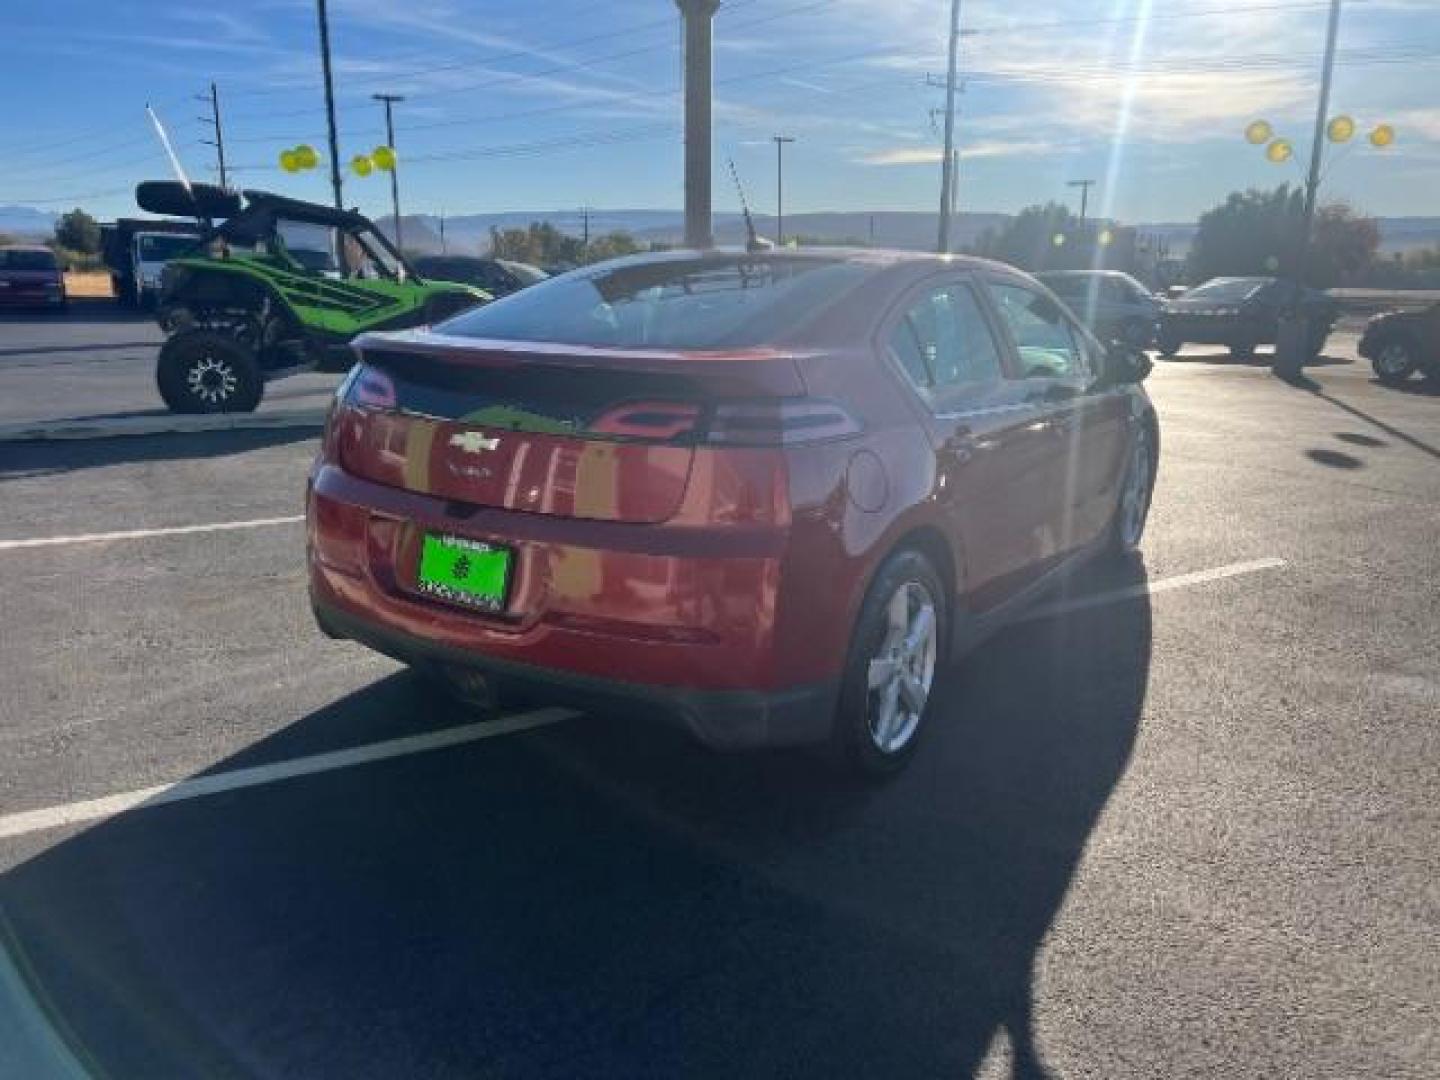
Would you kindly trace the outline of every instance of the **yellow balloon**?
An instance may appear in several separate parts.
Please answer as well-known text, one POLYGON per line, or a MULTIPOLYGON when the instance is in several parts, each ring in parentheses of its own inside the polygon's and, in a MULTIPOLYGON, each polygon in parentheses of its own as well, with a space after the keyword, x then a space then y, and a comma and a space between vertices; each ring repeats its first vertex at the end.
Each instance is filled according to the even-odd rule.
POLYGON ((1369 140, 1376 148, 1384 148, 1390 146, 1395 140, 1395 130, 1390 124, 1380 124, 1369 134, 1369 140))
POLYGON ((1065 235, 1062 233, 1057 233, 1053 235, 1052 240, 1053 245, 1057 247, 1063 246, 1066 241, 1065 235))
POLYGON ((1281 138, 1272 141, 1267 147, 1265 153, 1268 160, 1273 163, 1281 164, 1287 161, 1292 157, 1293 149, 1289 141, 1281 138))
POLYGON ((308 144, 301 144, 295 148, 294 153, 301 169, 313 169, 318 165, 319 157, 314 147, 308 144))
POLYGON ((1273 134, 1272 126, 1266 120, 1257 120, 1250 123, 1245 130, 1245 137, 1248 142, 1255 145, 1263 144, 1270 140, 1273 134))
POLYGON ((394 170, 396 163, 396 155, 393 149, 387 145, 380 145, 372 153, 371 158, 376 168, 388 172, 394 170))
POLYGON ((1097 241, 1100 246, 1107 246, 1111 244, 1113 240, 1113 233, 1108 229, 1104 229, 1098 234, 1097 241))
POLYGON ((364 155, 355 155, 351 161, 351 167, 356 174, 362 177, 368 176, 372 172, 373 164, 370 158, 364 155))
POLYGON ((282 170, 288 173, 294 173, 300 170, 300 165, 297 159, 295 152, 291 150, 283 150, 279 156, 279 163, 282 170))
POLYGON ((1356 128, 1355 120, 1347 115, 1340 115, 1331 119, 1326 128, 1327 137, 1331 142, 1340 143, 1346 142, 1354 135, 1356 128))

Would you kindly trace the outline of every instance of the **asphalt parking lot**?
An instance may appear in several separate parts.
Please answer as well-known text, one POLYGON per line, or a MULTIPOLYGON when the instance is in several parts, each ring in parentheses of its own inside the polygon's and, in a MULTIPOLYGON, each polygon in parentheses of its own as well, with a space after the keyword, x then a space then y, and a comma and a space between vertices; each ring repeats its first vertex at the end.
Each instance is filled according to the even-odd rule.
MULTIPOLYGON (((165 336, 149 314, 124 309, 109 301, 73 301, 68 313, 0 311, 0 424, 166 414, 154 384, 155 357, 165 336)), ((267 415, 323 405, 339 376, 310 374, 277 382, 268 387, 261 408, 267 415)))
MULTIPOLYGON (((1302 386, 1200 350, 1158 366, 1149 384, 1162 419, 1163 459, 1142 566, 1076 578, 1067 596, 991 641, 942 682, 939 723, 905 775, 878 788, 837 783, 809 753, 713 756, 640 717, 533 713, 502 727, 478 727, 393 663, 317 633, 305 603, 300 500, 314 432, 287 429, 0 447, 0 1077, 68 1068, 89 1076, 1181 1076, 1432 1077, 1440 1066, 1440 546, 1440 396, 1377 386, 1342 333, 1302 386)), ((0 328, 0 406, 35 411, 45 377, 24 364, 90 365, 55 377, 61 387, 94 377, 101 389, 61 415, 116 411, 103 380, 145 360, 153 329, 117 321, 109 354, 49 352, 0 328)))

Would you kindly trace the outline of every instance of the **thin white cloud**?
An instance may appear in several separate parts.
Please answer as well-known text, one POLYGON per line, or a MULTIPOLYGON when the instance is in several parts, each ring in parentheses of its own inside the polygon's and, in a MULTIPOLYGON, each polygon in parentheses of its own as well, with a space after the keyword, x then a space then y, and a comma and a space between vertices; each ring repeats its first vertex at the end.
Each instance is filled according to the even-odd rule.
MULTIPOLYGON (((958 146, 962 160, 1039 156, 1054 151, 1057 145, 1050 140, 1032 139, 1028 140, 987 140, 958 146)), ((857 163, 872 166, 934 165, 940 163, 944 152, 938 147, 909 147, 893 147, 866 153, 854 159, 857 163)))

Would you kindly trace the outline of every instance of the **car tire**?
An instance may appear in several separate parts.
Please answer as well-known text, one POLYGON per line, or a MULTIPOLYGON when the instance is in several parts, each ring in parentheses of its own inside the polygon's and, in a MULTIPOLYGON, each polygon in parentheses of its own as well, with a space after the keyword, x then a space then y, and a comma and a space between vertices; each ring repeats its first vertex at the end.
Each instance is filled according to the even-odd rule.
POLYGON ((1156 343, 1157 350, 1165 357, 1172 357, 1178 353, 1185 343, 1169 333, 1162 332, 1156 343))
POLYGON ((1409 379, 1419 365, 1418 357, 1411 343, 1403 337, 1393 337, 1384 341, 1377 347, 1372 360, 1372 369, 1379 380, 1388 385, 1398 385, 1409 379))
POLYGON ((1256 346, 1254 342, 1234 342, 1229 344, 1229 352, 1232 359, 1239 360, 1248 360, 1254 358, 1256 346))
POLYGON ((252 412, 258 407, 263 393, 264 381, 256 358, 251 350, 227 336, 209 331, 196 330, 170 337, 161 348, 156 371, 157 386, 161 397, 174 413, 252 412))
POLYGON ((916 550, 904 549, 889 556, 876 573, 855 622, 837 707, 834 737, 839 756, 848 772, 867 778, 881 778, 898 772, 914 753, 934 707, 934 685, 949 644, 950 598, 942 579, 928 558, 916 550))
POLYGON ((1132 442, 1115 512, 1108 529, 1104 552, 1107 558, 1118 561, 1132 557, 1139 549, 1147 522, 1158 467, 1158 450, 1155 433, 1148 424, 1141 423, 1132 442))

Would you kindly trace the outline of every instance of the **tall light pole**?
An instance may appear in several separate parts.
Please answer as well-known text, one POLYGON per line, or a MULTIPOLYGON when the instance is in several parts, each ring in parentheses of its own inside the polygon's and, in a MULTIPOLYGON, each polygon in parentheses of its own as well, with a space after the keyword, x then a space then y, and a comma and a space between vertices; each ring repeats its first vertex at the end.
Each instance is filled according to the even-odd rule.
MULTIPOLYGON (((392 195, 392 204, 395 232, 395 247, 403 253, 402 225, 398 190, 398 158, 394 158, 389 170, 392 195)), ((394 155, 395 145, 392 108, 394 104, 406 100, 401 95, 374 93, 371 98, 384 104, 387 145, 394 155)))
POLYGON ((1331 0, 1312 147, 1299 235, 1296 241, 1293 271, 1294 283, 1289 319, 1283 320, 1277 339, 1274 369, 1281 374, 1297 374, 1304 363, 1308 340, 1308 329, 1301 320, 1303 282, 1309 249, 1322 160, 1341 6, 1341 0, 1331 0))
POLYGON ((719 6, 719 0, 674 0, 684 19, 684 83, 685 153, 684 176, 685 206, 685 242, 688 247, 703 248, 713 247, 711 174, 712 134, 713 18, 719 6))
POLYGON ((336 209, 343 209, 341 172, 338 154, 338 144, 334 102, 327 4, 327 0, 317 0, 317 5, 328 138, 334 204, 336 209))
POLYGON ((946 88, 946 100, 939 229, 937 243, 937 252, 944 253, 949 252, 952 201, 951 192, 954 181, 954 120, 961 0, 951 0, 951 7, 946 88))
POLYGON ((1081 189, 1081 198, 1079 218, 1079 230, 1082 241, 1083 239, 1088 207, 1088 190, 1097 183, 1092 179, 1068 181, 1066 185, 1073 188, 1077 187, 1081 189))
POLYGON ((777 245, 783 245, 783 145, 796 142, 795 137, 776 135, 772 137, 776 147, 777 189, 777 245))

